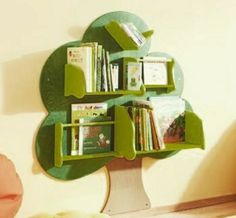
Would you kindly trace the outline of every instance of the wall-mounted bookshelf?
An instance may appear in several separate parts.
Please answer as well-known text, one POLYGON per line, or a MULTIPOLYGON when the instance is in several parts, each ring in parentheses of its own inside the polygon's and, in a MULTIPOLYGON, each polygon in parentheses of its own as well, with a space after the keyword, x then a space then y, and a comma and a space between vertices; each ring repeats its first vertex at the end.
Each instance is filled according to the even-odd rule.
POLYGON ((134 121, 127 110, 128 104, 134 100, 139 100, 155 96, 181 96, 183 88, 183 73, 176 59, 165 53, 155 52, 149 53, 151 38, 154 33, 145 23, 141 18, 133 14, 126 12, 119 11, 109 13, 100 17, 90 24, 81 41, 76 41, 67 43, 61 46, 52 53, 43 67, 40 80, 40 91, 43 102, 48 112, 38 131, 36 142, 36 155, 41 166, 50 176, 63 180, 73 180, 90 174, 106 165, 110 170, 110 164, 114 161, 121 160, 131 161, 130 163, 137 163, 140 158, 145 157, 150 157, 159 159, 169 157, 184 149, 192 149, 197 148, 204 149, 204 135, 201 119, 190 109, 186 107, 185 116, 185 140, 180 142, 172 143, 166 143, 164 149, 160 149, 138 150, 136 144, 136 127, 134 121), (92 103, 107 103, 108 107, 108 114, 111 120, 100 122, 99 125, 110 126, 112 131, 111 149, 105 152, 88 154, 81 154, 71 155, 71 149, 73 132, 75 128, 94 126, 98 125, 98 122, 90 122, 83 124, 73 122, 71 117, 72 113, 71 108, 71 104, 90 104, 92 103), (67 56, 67 49, 70 47, 79 47, 84 43, 88 43, 93 42, 103 46, 104 50, 109 52, 110 63, 117 63, 119 66, 119 88, 111 90, 87 90, 87 83, 86 72, 79 67, 68 63, 67 56), (161 58, 166 58, 167 80, 166 84, 148 84, 142 83, 137 90, 129 90, 124 83, 126 77, 127 65, 130 63, 141 63, 143 71, 143 67, 141 59, 146 57, 161 58), (131 23, 141 35, 143 41, 136 43, 126 31, 122 28, 122 24, 131 23))

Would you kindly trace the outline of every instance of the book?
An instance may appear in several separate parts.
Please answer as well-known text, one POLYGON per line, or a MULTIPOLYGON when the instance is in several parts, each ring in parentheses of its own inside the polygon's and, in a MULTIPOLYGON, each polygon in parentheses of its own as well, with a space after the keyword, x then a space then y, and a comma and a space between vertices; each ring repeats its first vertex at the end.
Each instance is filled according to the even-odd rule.
POLYGON ((101 91, 102 73, 102 45, 98 45, 97 54, 97 71, 96 75, 97 73, 96 79, 97 77, 96 86, 96 91, 100 92, 101 91))
POLYGON ((139 47, 143 45, 146 41, 146 39, 143 35, 136 27, 133 23, 121 23, 120 25, 122 29, 126 32, 127 36, 139 47))
POLYGON ((106 65, 107 81, 108 91, 113 91, 113 84, 112 77, 111 73, 110 60, 109 52, 107 51, 106 50, 105 57, 106 65))
POLYGON ((91 78, 92 82, 91 80, 92 86, 92 91, 96 91, 96 86, 97 80, 96 75, 97 77, 97 64, 98 48, 98 42, 84 42, 86 43, 81 43, 80 46, 83 47, 91 47, 92 51, 92 58, 91 56, 92 62, 91 78))
POLYGON ((185 113, 182 113, 171 123, 169 127, 166 131, 164 135, 164 142, 166 143, 170 143, 181 142, 185 141, 185 113))
POLYGON ((112 140, 111 125, 103 125, 102 122, 107 121, 111 121, 111 117, 105 116, 98 116, 96 117, 84 117, 79 119, 79 123, 83 124, 86 123, 94 123, 94 125, 88 126, 80 126, 79 129, 79 139, 80 145, 79 143, 79 148, 78 155, 89 154, 102 153, 111 151, 111 144, 112 140))
POLYGON ((106 56, 106 52, 104 48, 102 50, 102 68, 101 83, 101 91, 108 91, 108 84, 107 71, 106 56))
MULTIPOLYGON (((71 123, 79 123, 80 118, 85 117, 89 117, 106 116, 107 114, 107 110, 108 108, 107 103, 79 103, 77 104, 72 104, 71 107, 71 123)), ((79 149, 79 144, 81 144, 79 137, 79 127, 75 126, 77 127, 72 127, 71 132, 71 155, 79 155, 81 151, 81 149, 79 149)))
POLYGON ((118 90, 119 88, 119 67, 118 63, 112 63, 110 64, 111 66, 111 73, 113 84, 113 91, 118 90))
POLYGON ((164 149, 165 147, 164 141, 163 139, 163 135, 162 135, 160 126, 157 116, 156 118, 156 114, 154 111, 153 102, 146 100, 133 100, 132 104, 137 107, 142 108, 143 108, 147 109, 149 116, 150 126, 148 123, 149 127, 149 130, 151 126, 152 136, 152 147, 156 149, 164 149))
POLYGON ((128 62, 127 65, 127 70, 126 74, 127 78, 127 85, 126 83, 127 90, 140 90, 140 88, 142 84, 142 67, 141 63, 132 62, 128 62))
POLYGON ((86 91, 91 93, 92 89, 92 48, 88 46, 83 46, 85 47, 68 47, 67 50, 67 63, 70 64, 77 66, 83 71, 85 77, 86 83, 86 91))
POLYGON ((146 56, 148 57, 143 57, 143 76, 144 84, 147 85, 167 85, 168 83, 168 77, 167 64, 167 60, 166 58, 156 57, 152 57, 146 56))
POLYGON ((181 97, 175 96, 158 96, 154 97, 149 98, 152 104, 154 109, 153 112, 154 123, 159 125, 161 133, 161 135, 166 143, 172 141, 172 143, 175 139, 175 143, 178 140, 183 141, 184 139, 184 115, 183 115, 185 111, 185 102, 181 97), (178 133, 180 134, 179 138, 174 139, 173 137, 171 140, 171 136, 177 137, 177 133, 178 133))

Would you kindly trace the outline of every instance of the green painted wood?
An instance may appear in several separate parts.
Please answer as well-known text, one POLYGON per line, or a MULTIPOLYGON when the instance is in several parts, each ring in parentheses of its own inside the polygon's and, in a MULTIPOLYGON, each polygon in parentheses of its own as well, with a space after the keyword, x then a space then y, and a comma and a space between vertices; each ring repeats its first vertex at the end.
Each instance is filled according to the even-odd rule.
MULTIPOLYGON (((36 140, 36 155, 41 166, 45 171, 46 173, 55 178, 62 180, 71 180, 79 178, 87 175, 92 173, 102 167, 115 157, 111 154, 111 156, 97 157, 89 159, 73 160, 69 160, 65 161, 61 167, 56 167, 54 163, 54 149, 55 151, 54 145, 55 123, 68 123, 67 112, 63 110, 63 112, 50 112, 43 122, 38 132, 36 140)), ((67 157, 70 153, 70 142, 71 136, 69 130, 67 130, 64 132, 62 144, 65 145, 62 149, 62 153, 67 157)))
POLYGON ((84 73, 79 67, 69 64, 65 64, 65 71, 64 90, 65 96, 69 96, 72 95, 76 97, 77 98, 83 98, 86 93, 86 83, 84 73))
POLYGON ((194 113, 189 111, 186 111, 185 116, 185 123, 186 129, 185 138, 186 142, 188 142, 192 144, 197 145, 201 148, 204 149, 205 147, 204 134, 202 122, 200 118, 194 113))
POLYGON ((115 109, 115 150, 119 155, 119 157, 124 157, 128 160, 132 160, 134 159, 136 155, 135 146, 135 141, 134 132, 135 132, 134 128, 134 124, 129 116, 127 111, 125 107, 120 106, 116 106, 115 109))

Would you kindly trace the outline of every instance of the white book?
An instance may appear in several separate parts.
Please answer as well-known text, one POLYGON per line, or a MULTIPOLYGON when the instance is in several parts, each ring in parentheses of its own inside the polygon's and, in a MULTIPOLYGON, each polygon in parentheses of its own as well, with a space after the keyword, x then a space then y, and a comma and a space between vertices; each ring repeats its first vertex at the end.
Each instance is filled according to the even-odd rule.
POLYGON ((70 64, 80 67, 81 69, 84 73, 86 84, 86 90, 87 92, 91 92, 92 90, 92 55, 92 48, 90 47, 85 46, 81 47, 68 47, 67 50, 67 63, 70 64))
POLYGON ((111 68, 111 72, 113 84, 113 91, 118 90, 119 88, 119 65, 116 63, 112 63, 111 65, 110 63, 111 68))
POLYGON ((146 56, 148 57, 144 57, 142 61, 143 61, 143 72, 144 84, 147 85, 167 85, 168 83, 168 79, 167 62, 167 58, 153 57, 146 56))

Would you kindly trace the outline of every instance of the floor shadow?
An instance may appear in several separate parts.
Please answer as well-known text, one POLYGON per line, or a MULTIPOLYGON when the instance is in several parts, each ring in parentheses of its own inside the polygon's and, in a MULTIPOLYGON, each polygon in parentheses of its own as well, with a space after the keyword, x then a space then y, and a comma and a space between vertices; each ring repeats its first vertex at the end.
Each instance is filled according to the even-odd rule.
POLYGON ((2 83, 0 86, 2 89, 3 105, 0 112, 5 115, 10 114, 31 112, 35 112, 44 111, 44 109, 41 98, 39 90, 39 83, 41 71, 44 64, 46 60, 52 51, 42 51, 42 52, 30 54, 21 57, 17 59, 12 60, 2 63, 2 69, 3 67, 2 76, 2 83))
POLYGON ((236 162, 236 121, 234 121, 224 133, 223 133, 218 142, 208 153, 192 178, 182 197, 180 201, 185 202, 202 199, 212 198, 213 197, 222 196, 222 192, 225 195, 236 193, 236 174, 235 170, 236 162), (192 199, 193 197, 197 199, 192 199))

